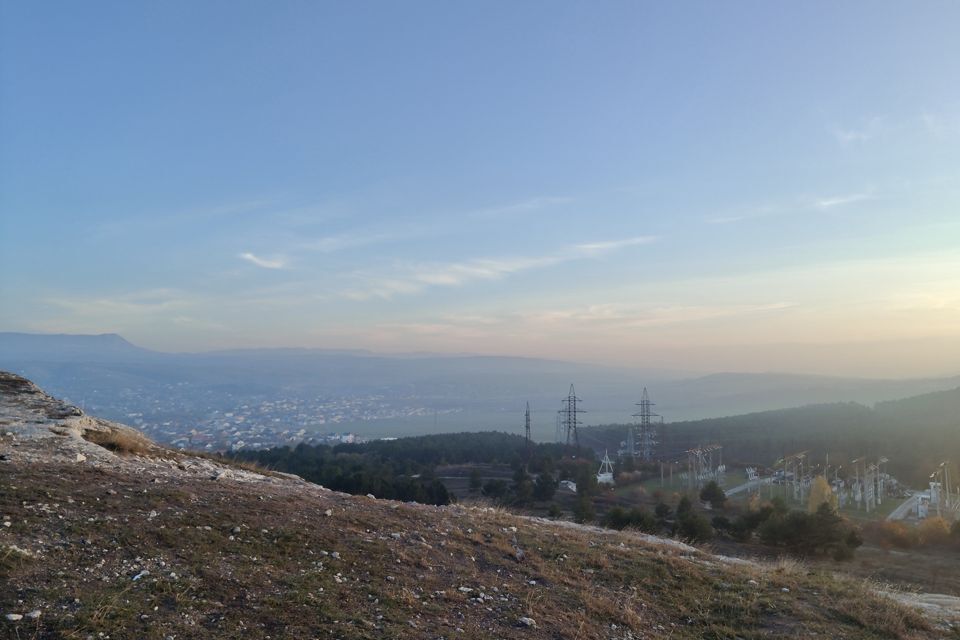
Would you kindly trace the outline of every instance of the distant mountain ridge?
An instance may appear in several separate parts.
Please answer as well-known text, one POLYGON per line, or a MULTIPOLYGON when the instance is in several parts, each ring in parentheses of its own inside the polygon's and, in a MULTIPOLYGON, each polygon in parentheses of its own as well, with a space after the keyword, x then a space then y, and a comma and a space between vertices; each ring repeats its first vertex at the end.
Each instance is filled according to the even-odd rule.
POLYGON ((478 422, 457 424, 457 429, 502 427, 489 421, 529 400, 540 417, 534 426, 545 439, 553 424, 544 424, 544 417, 555 410, 573 382, 588 412, 584 418, 592 424, 628 421, 643 387, 648 387, 657 412, 669 421, 698 419, 815 404, 853 401, 867 405, 960 387, 960 377, 895 380, 852 378, 776 373, 723 373, 677 378, 677 372, 621 368, 526 357, 417 354, 386 355, 362 350, 280 348, 223 350, 198 353, 166 353, 140 348, 116 334, 89 335, 5 333, 0 333, 0 367, 28 376, 59 394, 77 398, 129 389, 158 393, 167 385, 186 384, 201 394, 204 389, 227 390, 236 397, 267 397, 283 391, 328 396, 375 395, 415 398, 428 409, 466 408, 478 422))
POLYGON ((143 357, 159 353, 134 345, 118 334, 112 333, 84 335, 76 334, 38 334, 11 332, 0 332, 0 356, 4 359, 29 358, 78 359, 92 359, 101 360, 134 357, 143 357))

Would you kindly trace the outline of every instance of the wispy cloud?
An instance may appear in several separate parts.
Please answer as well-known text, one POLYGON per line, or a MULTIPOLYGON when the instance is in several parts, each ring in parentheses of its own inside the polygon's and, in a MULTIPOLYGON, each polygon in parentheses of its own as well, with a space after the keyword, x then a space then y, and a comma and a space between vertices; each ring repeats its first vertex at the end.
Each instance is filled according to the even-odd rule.
POLYGON ((553 206, 564 204, 572 202, 573 198, 560 196, 538 196, 512 203, 486 208, 475 210, 469 214, 475 217, 491 217, 516 215, 529 213, 553 206))
POLYGON ((621 240, 592 242, 576 245, 565 250, 550 254, 537 256, 494 258, 484 258, 458 262, 407 266, 388 276, 375 276, 357 275, 364 281, 363 285, 343 292, 344 297, 355 300, 365 300, 375 298, 390 298, 395 295, 417 293, 429 287, 440 286, 454 287, 481 280, 497 280, 520 272, 557 265, 574 260, 596 257, 628 247, 655 242, 656 236, 638 236, 621 240))
POLYGON ((395 276, 366 278, 367 282, 363 286, 343 292, 345 297, 355 300, 365 300, 373 298, 381 298, 388 299, 396 295, 418 293, 429 287, 438 286, 454 287, 480 280, 495 280, 526 270, 558 264, 564 260, 554 256, 522 257, 495 259, 480 259, 469 261, 443 264, 421 265, 409 267, 400 275, 395 276))
POLYGON ((799 198, 792 203, 787 203, 775 205, 768 205, 735 213, 707 217, 705 221, 710 224, 730 224, 762 219, 804 214, 812 211, 825 211, 842 207, 865 201, 876 199, 875 192, 871 189, 864 191, 846 194, 817 197, 809 197, 799 198))
POLYGON ((873 195, 869 192, 858 193, 829 197, 817 199, 814 204, 815 207, 822 210, 834 208, 859 202, 872 199, 873 195))
POLYGON ((861 125, 854 127, 846 127, 836 126, 831 129, 831 133, 838 142, 845 146, 865 142, 877 137, 883 130, 885 123, 884 119, 879 116, 873 116, 862 121, 861 125))
POLYGON ((650 244, 658 239, 654 236, 638 236, 629 238, 617 240, 586 243, 574 246, 578 251, 585 255, 596 255, 618 250, 624 248, 637 245, 650 244))
POLYGON ((564 336, 603 336, 608 339, 613 336, 624 336, 628 341, 637 335, 637 330, 705 322, 784 311, 798 307, 795 302, 777 301, 768 303, 683 306, 643 306, 618 303, 604 303, 575 307, 547 309, 488 315, 448 315, 428 322, 388 323, 378 325, 378 329, 393 334, 394 338, 401 339, 406 335, 428 336, 433 339, 451 339, 498 340, 508 334, 515 338, 550 336, 554 339, 564 336))
POLYGON ((287 267, 287 263, 286 259, 279 257, 269 258, 259 257, 252 253, 248 252, 244 252, 239 255, 240 258, 261 268, 270 269, 283 269, 287 267))
POLYGON ((95 227, 92 232, 96 237, 109 238, 133 233, 142 234, 172 228, 186 228, 212 220, 255 213, 270 205, 272 201, 265 199, 252 199, 235 202, 168 211, 140 212, 104 222, 95 227))
POLYGON ((148 316, 183 309, 191 305, 186 295, 180 291, 160 288, 127 293, 115 296, 107 296, 87 298, 60 297, 47 299, 43 302, 65 309, 76 316, 121 319, 133 316, 148 316))
POLYGON ((924 111, 920 118, 925 130, 935 138, 942 139, 960 135, 960 115, 954 114, 946 115, 924 111))

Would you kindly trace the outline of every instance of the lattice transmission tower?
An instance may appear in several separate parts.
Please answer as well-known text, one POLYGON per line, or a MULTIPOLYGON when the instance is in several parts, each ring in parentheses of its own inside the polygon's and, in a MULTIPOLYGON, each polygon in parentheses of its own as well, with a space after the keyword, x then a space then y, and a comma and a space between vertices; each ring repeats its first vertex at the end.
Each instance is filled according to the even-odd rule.
POLYGON ((581 423, 577 416, 581 413, 586 413, 578 405, 582 400, 576 396, 573 383, 571 384, 568 396, 562 400, 563 406, 560 412, 562 426, 565 431, 567 445, 573 444, 579 447, 579 441, 577 425, 581 423))
POLYGON ((525 444, 528 456, 531 446, 531 416, 529 402, 526 403, 525 418, 525 444))
POLYGON ((645 462, 654 460, 657 438, 657 428, 652 418, 661 417, 652 411, 653 404, 649 398, 647 388, 644 386, 641 401, 635 405, 641 409, 631 417, 640 419, 633 426, 628 436, 628 448, 634 458, 638 458, 645 462))

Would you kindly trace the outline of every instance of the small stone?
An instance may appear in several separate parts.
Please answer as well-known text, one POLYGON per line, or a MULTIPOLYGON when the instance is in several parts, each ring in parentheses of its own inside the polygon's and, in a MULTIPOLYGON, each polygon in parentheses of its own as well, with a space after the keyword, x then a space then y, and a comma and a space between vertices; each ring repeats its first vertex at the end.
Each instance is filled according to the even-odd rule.
POLYGON ((234 535, 239 534, 241 533, 241 529, 239 526, 235 526, 231 531, 234 535))
POLYGON ((333 513, 331 509, 328 509, 324 511, 324 515, 328 517, 332 516, 332 512, 333 513))
POLYGON ((340 555, 339 552, 335 551, 331 553, 330 556, 331 557, 335 559, 340 559, 340 555))
POLYGON ((86 461, 88 459, 85 455, 81 453, 77 453, 76 456, 76 462, 81 463, 86 461))
POLYGON ((786 587, 782 587, 784 588, 781 588, 781 592, 788 593, 790 592, 790 589, 786 587))
POLYGON ((11 613, 10 613, 5 615, 5 619, 8 621, 12 622, 16 622, 22 620, 23 616, 21 614, 11 613))
POLYGON ((398 540, 401 539, 401 534, 396 532, 395 533, 391 533, 391 537, 398 540))
POLYGON ((4 521, 3 524, 4 527, 10 527, 12 526, 12 522, 10 521, 4 521))
POLYGON ((537 624, 535 620, 531 618, 527 617, 520 617, 518 620, 518 624, 521 626, 531 628, 537 628, 537 624))
POLYGON ((41 610, 37 609, 31 611, 26 614, 26 618, 33 620, 34 620, 38 619, 41 615, 41 610))
POLYGON ((366 493, 366 497, 373 499, 375 499, 375 496, 372 494, 368 493, 367 495, 366 493))
POLYGON ((754 586, 758 585, 758 583, 756 580, 750 579, 749 581, 748 579, 748 584, 754 586))

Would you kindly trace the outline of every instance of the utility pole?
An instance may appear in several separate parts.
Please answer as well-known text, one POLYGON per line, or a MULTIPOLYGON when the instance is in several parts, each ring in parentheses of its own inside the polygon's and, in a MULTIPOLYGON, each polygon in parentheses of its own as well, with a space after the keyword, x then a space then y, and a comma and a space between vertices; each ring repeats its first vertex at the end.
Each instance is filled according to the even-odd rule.
POLYGON ((525 453, 527 462, 529 462, 531 451, 531 418, 529 401, 526 402, 525 419, 525 453))
POLYGON ((854 501, 858 503, 858 508, 862 502, 863 495, 860 483, 859 467, 857 465, 861 462, 861 458, 858 458, 850 461, 854 467, 855 475, 855 481, 852 488, 854 492, 853 497, 854 501))

